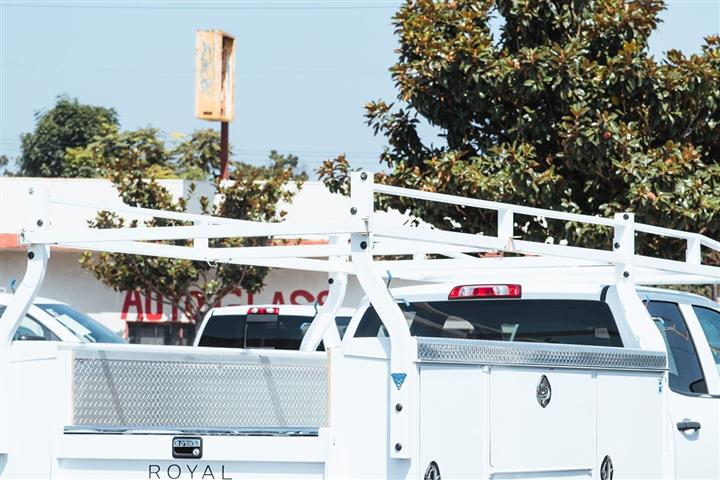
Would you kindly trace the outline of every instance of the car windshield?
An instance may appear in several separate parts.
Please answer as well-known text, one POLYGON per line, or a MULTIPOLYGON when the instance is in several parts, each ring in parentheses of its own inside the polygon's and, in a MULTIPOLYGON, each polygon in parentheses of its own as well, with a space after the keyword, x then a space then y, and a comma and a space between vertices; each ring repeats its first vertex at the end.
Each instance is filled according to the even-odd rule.
POLYGON ((55 318, 60 323, 73 333, 79 340, 85 343, 126 343, 122 338, 109 329, 85 314, 80 312, 65 304, 56 304, 35 304, 40 308, 55 318))

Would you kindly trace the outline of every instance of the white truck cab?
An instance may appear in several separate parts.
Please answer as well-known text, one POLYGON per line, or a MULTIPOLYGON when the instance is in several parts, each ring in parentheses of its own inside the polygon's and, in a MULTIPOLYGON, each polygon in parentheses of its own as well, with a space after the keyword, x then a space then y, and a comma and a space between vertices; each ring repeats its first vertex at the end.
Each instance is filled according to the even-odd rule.
POLYGON ((675 462, 675 477, 680 478, 720 478, 720 305, 697 295, 672 291, 646 288, 637 290, 655 324, 662 333, 668 357, 668 414, 673 433, 672 443, 675 462))
POLYGON ((351 174, 351 209, 346 215, 309 222, 263 223, 122 206, 97 206, 118 213, 183 221, 194 226, 63 230, 46 216, 50 205, 73 203, 28 192, 29 224, 19 237, 28 247, 27 273, 0 320, 0 473, 3 478, 112 479, 383 478, 403 479, 474 478, 509 480, 715 479, 720 478, 720 380, 718 376, 718 304, 694 295, 643 287, 647 285, 720 284, 720 266, 709 265, 703 251, 720 252, 720 242, 701 235, 637 223, 629 212, 606 218, 511 205, 376 184, 366 171, 351 174), (50 243, 70 248, 327 272, 330 293, 304 334, 299 350, 48 343, 42 355, 12 338, 38 291, 46 270, 50 243), (385 222, 372 210, 376 193, 492 211, 498 221, 494 236, 385 222), (613 232, 612 249, 551 244, 516 238, 515 214, 608 228, 613 232), (309 235, 327 238, 326 245, 273 245, 265 247, 210 248, 206 239, 309 235), (672 260, 636 254, 636 231, 685 243, 685 258, 672 260), (341 339, 335 323, 351 274, 365 293, 341 339), (392 279, 401 279, 413 286, 391 288, 392 279))

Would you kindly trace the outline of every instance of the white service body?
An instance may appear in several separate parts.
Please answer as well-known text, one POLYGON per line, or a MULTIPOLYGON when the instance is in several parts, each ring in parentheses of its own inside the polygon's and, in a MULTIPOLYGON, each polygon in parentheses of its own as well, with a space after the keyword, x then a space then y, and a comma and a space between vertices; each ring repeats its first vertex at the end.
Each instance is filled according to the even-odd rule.
MULTIPOLYGON (((720 478, 720 386, 714 330, 720 306, 699 296, 637 287, 641 283, 720 283, 720 269, 699 262, 700 246, 720 251, 720 243, 702 236, 638 224, 628 215, 612 220, 542 210, 545 217, 613 226, 618 247, 612 252, 514 240, 512 213, 537 214, 537 210, 376 185, 365 172, 353 174, 353 217, 314 224, 265 224, 117 206, 110 210, 196 222, 197 227, 134 228, 100 231, 63 232, 40 229, 24 231, 21 237, 29 247, 28 274, 1 319, 0 468, 1 478, 110 479, 381 478, 593 479, 720 478), (45 342, 40 346, 8 341, 40 288, 51 243, 84 249, 328 271, 331 292, 306 333, 300 351, 45 342), (543 300, 592 301, 609 309, 621 343, 609 346, 515 340, 518 325, 502 325, 502 340, 415 336, 415 324, 426 320, 404 314, 413 305, 426 302, 431 313, 436 302, 530 302, 543 300), (498 210, 498 237, 375 224, 372 215, 373 193, 394 194, 498 210), (330 238, 329 246, 278 246, 223 250, 207 248, 207 237, 323 234, 330 238), (636 256, 631 242, 637 230, 688 240, 688 260, 684 262, 636 256), (355 275, 368 296, 358 307, 341 341, 333 320, 342 303, 348 274, 355 275), (481 286, 478 290, 511 291, 508 284, 521 287, 513 298, 452 298, 459 285, 481 286), (486 249, 535 254, 543 257, 486 259, 467 255, 486 249), (685 364, 693 358, 697 365, 688 393, 675 392, 685 364), (392 290, 384 279, 403 278, 428 284, 392 290), (382 328, 369 336, 364 324, 373 312, 382 328), (411 254, 414 260, 376 261, 373 256, 411 254), (188 238, 194 241, 186 247, 156 242, 188 238), (424 254, 443 255, 448 259, 425 259, 424 254), (314 351, 321 340, 327 351, 314 351)), ((595 328, 588 333, 599 341, 611 336, 607 328, 595 328)), ((453 331, 462 330, 465 318, 445 318, 453 331)))

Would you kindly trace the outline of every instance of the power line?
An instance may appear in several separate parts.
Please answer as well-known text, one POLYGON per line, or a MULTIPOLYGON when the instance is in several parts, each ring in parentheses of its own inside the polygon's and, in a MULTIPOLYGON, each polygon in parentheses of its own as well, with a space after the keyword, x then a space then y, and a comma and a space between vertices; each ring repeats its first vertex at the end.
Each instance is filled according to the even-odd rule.
MULTIPOLYGON (((15 63, 4 63, 2 69, 16 69, 37 71, 41 70, 58 71, 86 71, 116 73, 120 72, 149 74, 149 73, 193 76, 195 71, 193 69, 151 68, 124 66, 119 67, 96 65, 31 65, 15 63)), ((266 75, 349 75, 388 75, 388 69, 346 69, 329 67, 327 68, 310 68, 260 69, 254 70, 236 69, 235 73, 239 76, 266 75)))
POLYGON ((135 2, 98 2, 90 1, 86 2, 58 3, 36 2, 0 2, 0 7, 29 8, 48 8, 101 9, 150 10, 347 10, 370 9, 397 9, 400 5, 400 1, 364 0, 345 0, 341 1, 335 0, 298 0, 294 1, 280 0, 266 0, 261 2, 257 1, 237 2, 214 2, 210 4, 206 3, 174 1, 175 2, 160 1, 139 3, 135 2))

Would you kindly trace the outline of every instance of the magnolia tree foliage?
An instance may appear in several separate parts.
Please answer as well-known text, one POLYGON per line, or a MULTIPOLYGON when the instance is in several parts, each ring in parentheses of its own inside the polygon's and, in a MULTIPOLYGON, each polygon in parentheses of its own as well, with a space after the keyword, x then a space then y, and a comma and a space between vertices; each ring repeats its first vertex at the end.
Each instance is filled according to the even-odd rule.
MULTIPOLYGON (((187 196, 177 199, 158 182, 158 178, 172 176, 172 172, 189 172, 189 177, 204 178, 218 171, 219 136, 211 131, 194 132, 190 139, 174 149, 168 150, 157 136, 157 131, 145 129, 140 131, 109 134, 72 153, 70 157, 86 159, 89 165, 102 158, 105 165, 104 171, 117 189, 124 203, 129 205, 180 212, 187 211, 189 200, 196 191, 193 183, 187 196)), ((218 301, 237 288, 256 294, 262 287, 268 268, 225 264, 212 264, 205 262, 109 253, 85 253, 81 260, 82 266, 111 288, 120 291, 137 289, 182 307, 189 319, 198 320, 218 301)), ((216 201, 200 195, 199 200, 202 213, 225 217, 258 221, 278 221, 285 213, 278 210, 281 203, 290 201, 294 193, 292 182, 300 189, 303 180, 293 174, 292 156, 283 156, 274 151, 268 166, 260 167, 233 163, 233 178, 229 181, 221 181, 215 176, 216 201)), ((100 212, 90 226, 99 228, 138 227, 140 222, 126 219, 108 212, 100 212)), ((209 247, 263 246, 271 241, 267 238, 209 239, 209 247)), ((177 221, 153 219, 141 222, 148 226, 166 226, 187 225, 177 221)), ((168 242, 175 245, 191 245, 185 241, 168 242)))
MULTIPOLYGON (((389 171, 378 180, 387 184, 602 216, 628 211, 635 213, 638 221, 720 237, 720 39, 716 35, 706 38, 701 54, 688 56, 672 50, 659 60, 648 54, 648 38, 657 26, 663 1, 585 0, 485 0, 436 2, 421 0, 406 2, 393 18, 399 43, 397 63, 390 69, 399 93, 394 104, 379 100, 366 104, 367 124, 388 142, 381 159, 389 171), (440 146, 426 142, 417 131, 421 121, 438 128, 445 140, 440 146), (501 15, 501 34, 494 39, 490 26, 491 15, 501 15)), ((389 206, 405 210, 441 228, 495 233, 495 215, 476 210, 386 198, 389 206)), ((519 218, 517 231, 527 237, 563 239, 572 244, 608 247, 612 234, 578 225, 562 226, 536 219, 519 218)), ((342 156, 324 164, 319 173, 333 190, 347 189, 348 161, 342 156)), ((682 245, 649 242, 651 252, 679 259, 685 254, 682 245)))

